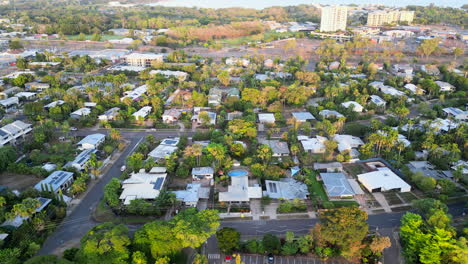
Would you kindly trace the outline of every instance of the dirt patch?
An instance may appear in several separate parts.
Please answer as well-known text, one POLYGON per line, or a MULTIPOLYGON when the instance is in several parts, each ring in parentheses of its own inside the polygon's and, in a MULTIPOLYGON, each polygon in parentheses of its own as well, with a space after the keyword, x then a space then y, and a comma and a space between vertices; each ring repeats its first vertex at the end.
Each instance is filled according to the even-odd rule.
POLYGON ((25 175, 6 172, 1 174, 0 175, 0 185, 3 185, 8 187, 13 190, 17 190, 22 191, 30 187, 32 187, 36 184, 41 180, 40 178, 33 175, 25 175))

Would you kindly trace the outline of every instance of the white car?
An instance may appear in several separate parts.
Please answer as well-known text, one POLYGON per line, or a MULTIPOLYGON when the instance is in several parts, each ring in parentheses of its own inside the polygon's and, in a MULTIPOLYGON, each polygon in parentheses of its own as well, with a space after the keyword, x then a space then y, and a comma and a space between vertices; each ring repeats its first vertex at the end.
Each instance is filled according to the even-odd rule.
POLYGON ((124 165, 123 165, 120 170, 121 170, 121 172, 125 171, 126 170, 126 166, 124 165))
POLYGON ((69 130, 72 131, 76 131, 79 130, 75 127, 70 127, 69 130))

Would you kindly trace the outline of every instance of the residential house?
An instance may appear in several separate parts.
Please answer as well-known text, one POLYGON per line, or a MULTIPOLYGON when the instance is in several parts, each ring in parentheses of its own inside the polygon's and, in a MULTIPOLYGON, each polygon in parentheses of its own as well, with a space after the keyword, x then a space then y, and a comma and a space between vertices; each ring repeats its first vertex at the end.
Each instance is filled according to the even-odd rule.
POLYGON ((468 119, 468 111, 464 111, 458 108, 452 107, 446 107, 448 108, 443 108, 442 111, 448 116, 446 117, 450 117, 456 120, 465 121, 467 121, 468 119))
POLYGON ((370 172, 357 175, 359 182, 370 192, 384 192, 388 191, 411 192, 411 186, 404 181, 392 171, 388 168, 380 168, 375 171, 370 172))
POLYGON ((73 167, 80 171, 84 170, 86 166, 86 165, 91 158, 91 155, 96 153, 98 151, 95 149, 85 149, 76 156, 75 159, 65 164, 65 168, 69 167, 73 167))
POLYGON ((18 120, 4 126, 0 129, 0 146, 2 146, 10 144, 15 144, 18 139, 20 138, 24 138, 26 134, 27 134, 32 131, 32 125, 18 120))
POLYGON ((358 103, 354 101, 346 101, 348 102, 343 102, 341 105, 346 108, 351 108, 352 106, 352 110, 355 112, 361 113, 364 109, 364 107, 358 103))
POLYGON ((34 188, 37 190, 42 191, 50 191, 56 193, 60 191, 64 191, 65 192, 72 184, 74 180, 72 172, 63 171, 59 170, 60 171, 55 171, 53 172, 46 178, 37 183, 34 188))
POLYGON ((235 112, 231 112, 227 113, 227 118, 225 118, 229 121, 236 119, 238 119, 242 118, 243 114, 243 112, 237 111, 233 111, 235 112))
POLYGON ((324 118, 335 118, 337 119, 341 117, 345 117, 342 114, 334 110, 330 110, 324 109, 319 112, 319 115, 323 117, 324 118))
POLYGON ((423 95, 425 92, 426 91, 413 84, 409 83, 408 83, 404 85, 404 88, 408 90, 412 93, 418 95, 423 95))
POLYGON ((20 92, 16 94, 15 93, 15 97, 20 98, 18 99, 29 101, 33 100, 37 98, 37 93, 31 92, 20 92))
POLYGON ((435 180, 445 178, 444 174, 443 173, 436 170, 434 165, 433 165, 427 161, 411 161, 406 165, 410 170, 411 172, 415 173, 419 172, 421 173, 425 176, 437 179, 435 180))
POLYGON ((262 188, 258 184, 252 185, 254 186, 249 186, 249 180, 247 175, 238 175, 240 176, 231 177, 231 184, 228 186, 228 190, 224 192, 219 192, 219 202, 238 203, 248 203, 252 199, 258 199, 262 197, 262 188))
POLYGON ((217 106, 218 105, 222 102, 223 96, 227 98, 233 97, 238 98, 239 98, 240 94, 240 92, 238 88, 230 87, 232 88, 225 88, 223 89, 218 87, 214 87, 210 89, 208 96, 208 104, 211 105, 217 106))
POLYGON ((120 108, 118 107, 114 107, 106 111, 102 114, 98 116, 98 119, 102 121, 106 121, 115 120, 119 114, 120 108))
POLYGON ((214 171, 212 167, 194 167, 192 170, 192 178, 194 181, 197 180, 208 179, 212 179, 214 174, 214 171))
POLYGON ((342 135, 336 134, 333 138, 338 144, 338 149, 340 153, 347 151, 351 152, 350 153, 352 158, 355 158, 359 156, 359 151, 358 153, 357 149, 359 146, 364 145, 364 142, 358 137, 357 137, 350 135, 342 135))
POLYGON ((385 107, 386 105, 386 101, 381 98, 380 96, 376 95, 371 95, 370 98, 370 102, 374 104, 378 107, 385 107))
POLYGON ((308 199, 309 193, 307 185, 292 178, 284 178, 278 181, 266 180, 265 183, 266 190, 263 192, 263 196, 267 196, 274 199, 283 199, 287 200, 298 199, 308 199))
POLYGON ((249 66, 250 62, 250 60, 245 58, 230 57, 226 59, 225 62, 228 65, 237 65, 245 67, 249 66))
POLYGON ((84 106, 88 108, 95 108, 97 105, 97 103, 93 102, 84 102, 84 106))
POLYGON ((134 101, 138 101, 147 91, 147 87, 146 85, 142 85, 130 91, 128 91, 124 92, 124 96, 121 99, 122 102, 125 98, 129 98, 133 100, 134 101))
POLYGON ((148 73, 151 75, 155 75, 159 74, 164 76, 165 78, 169 78, 173 77, 180 81, 185 81, 187 78, 189 73, 181 71, 162 70, 153 70, 148 73))
POLYGON ((87 116, 91 113, 91 109, 87 108, 81 108, 75 111, 70 114, 70 117, 74 119, 80 119, 87 116))
POLYGON ((97 133, 95 134, 91 134, 85 137, 80 141, 77 143, 78 147, 79 150, 92 149, 96 149, 104 142, 106 137, 104 134, 97 133))
POLYGON ((314 163, 313 168, 318 171, 321 172, 343 172, 343 167, 341 163, 339 162, 320 163, 316 162, 318 163, 314 163))
POLYGON ((171 191, 176 195, 176 199, 182 202, 182 204, 188 207, 195 207, 197 206, 200 199, 207 199, 209 198, 210 190, 208 187, 204 187, 199 183, 190 183, 192 184, 187 184, 186 190, 171 191))
POLYGON ((276 120, 275 121, 275 117, 273 113, 258 113, 258 122, 264 124, 274 124, 276 120))
POLYGON ((413 74, 413 69, 410 65, 406 64, 396 64, 392 66, 392 71, 396 76, 406 78, 404 79, 412 78, 413 74))
POLYGON ((436 65, 422 65, 421 67, 421 71, 429 75, 434 76, 438 76, 440 75, 440 71, 436 65))
POLYGON ((277 140, 269 140, 262 138, 261 138, 258 140, 259 144, 266 145, 267 145, 272 149, 273 155, 271 156, 275 157, 278 157, 289 156, 290 153, 289 148, 287 142, 285 142, 277 140))
MULTIPOLYGON (((12 227, 17 228, 21 226, 24 222, 25 221, 29 219, 29 217, 23 217, 18 215, 15 218, 7 220, 1 225, 0 226, 3 227, 12 227)), ((44 210, 52 201, 52 199, 45 198, 41 197, 34 198, 39 201, 39 207, 35 209, 35 213, 38 213, 44 210)))
POLYGON ((156 199, 159 195, 163 187, 166 180, 167 175, 166 171, 156 167, 149 172, 146 172, 145 169, 141 169, 138 173, 131 173, 130 177, 122 182, 122 192, 119 199, 122 200, 124 205, 129 205, 131 201, 137 199, 152 200, 156 199))
POLYGON ((169 156, 173 153, 178 149, 177 145, 178 145, 180 139, 176 137, 177 138, 167 138, 161 141, 160 145, 159 145, 148 154, 148 158, 152 158, 156 161, 161 160, 159 159, 164 159, 169 156))
POLYGON ((136 112, 132 114, 134 116, 135 120, 145 120, 147 116, 151 113, 152 107, 150 106, 144 106, 136 112))
POLYGON ((316 138, 311 138, 307 136, 298 136, 298 139, 301 143, 305 152, 312 154, 322 154, 326 152, 325 141, 327 141, 327 138, 319 136, 316 136, 316 138))
POLYGON ((16 112, 17 108, 19 104, 19 98, 17 97, 11 97, 1 100, 0 101, 0 107, 5 110, 6 113, 9 113, 16 112))
POLYGON ((50 84, 48 83, 33 82, 29 82, 24 85, 26 90, 43 91, 50 88, 50 84))
POLYGON ((45 109, 49 109, 53 107, 59 106, 65 104, 65 101, 61 100, 58 100, 54 101, 44 106, 45 109))
POLYGON ((315 117, 309 112, 293 112, 292 115, 294 119, 298 122, 302 123, 311 120, 315 120, 315 117))
POLYGON ((451 85, 450 83, 439 81, 435 81, 435 82, 439 87, 441 92, 450 92, 455 91, 455 86, 451 85))
POLYGON ((342 172, 337 172, 333 173, 320 173, 320 177, 324 184, 325 189, 329 198, 346 198, 354 196, 356 194, 363 194, 363 192, 360 188, 355 191, 349 181, 346 177, 342 172))
POLYGON ((194 108, 194 114, 191 119, 193 123, 194 122, 196 122, 198 124, 203 124, 204 120, 200 118, 200 114, 205 113, 207 114, 209 119, 208 123, 211 125, 215 125, 216 123, 217 114, 215 112, 205 111, 202 109, 196 110, 196 108, 194 108))
POLYGON ((171 108, 173 109, 169 109, 165 110, 162 116, 162 119, 164 123, 170 123, 177 122, 182 114, 186 110, 171 108))

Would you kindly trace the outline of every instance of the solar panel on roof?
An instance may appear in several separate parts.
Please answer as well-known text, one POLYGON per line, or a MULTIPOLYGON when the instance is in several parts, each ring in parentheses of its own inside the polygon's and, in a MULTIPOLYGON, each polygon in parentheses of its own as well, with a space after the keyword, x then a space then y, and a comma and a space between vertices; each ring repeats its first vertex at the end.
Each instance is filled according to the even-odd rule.
POLYGON ((160 177, 156 180, 156 183, 154 183, 153 189, 158 190, 160 190, 163 182, 164 180, 164 178, 160 177))

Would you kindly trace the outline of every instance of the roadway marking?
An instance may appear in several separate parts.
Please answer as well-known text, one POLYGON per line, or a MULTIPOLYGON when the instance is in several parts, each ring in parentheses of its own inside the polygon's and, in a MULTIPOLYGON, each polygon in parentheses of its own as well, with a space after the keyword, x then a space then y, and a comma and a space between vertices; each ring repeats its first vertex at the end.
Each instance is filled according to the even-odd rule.
POLYGON ((220 259, 220 254, 208 254, 208 259, 220 259))

